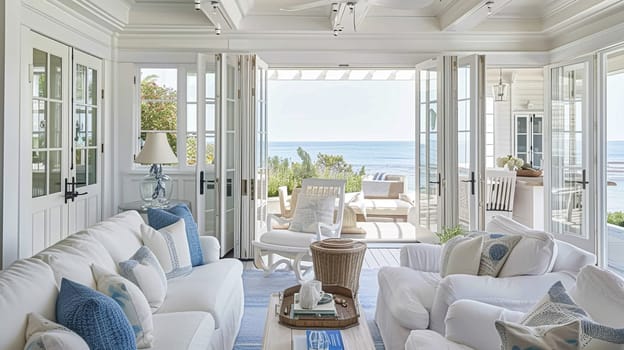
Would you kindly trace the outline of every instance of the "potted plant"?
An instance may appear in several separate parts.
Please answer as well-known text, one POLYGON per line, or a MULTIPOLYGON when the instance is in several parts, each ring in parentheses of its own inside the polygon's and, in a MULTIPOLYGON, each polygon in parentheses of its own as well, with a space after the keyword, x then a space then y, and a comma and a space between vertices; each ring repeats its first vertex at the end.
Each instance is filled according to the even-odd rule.
POLYGON ((500 157, 496 159, 496 162, 497 166, 502 167, 507 167, 510 171, 516 170, 524 165, 524 160, 511 156, 513 155, 508 155, 506 156, 500 157))
POLYGON ((443 244, 455 237, 458 236, 464 235, 465 233, 464 229, 459 225, 452 227, 443 227, 443 228, 442 232, 440 232, 436 233, 436 235, 439 239, 439 244, 443 244))

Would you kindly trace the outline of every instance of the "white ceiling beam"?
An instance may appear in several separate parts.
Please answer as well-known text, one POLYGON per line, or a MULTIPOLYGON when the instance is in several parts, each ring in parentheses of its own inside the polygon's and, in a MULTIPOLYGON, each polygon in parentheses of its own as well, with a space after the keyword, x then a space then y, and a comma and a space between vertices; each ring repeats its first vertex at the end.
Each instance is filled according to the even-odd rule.
MULTIPOLYGON (((490 14, 488 14, 488 9, 487 0, 463 0, 453 2, 445 11, 438 16, 440 28, 443 31, 462 31, 472 29, 487 19, 490 14)), ((492 16, 509 4, 512 0, 494 0, 490 7, 492 16)))
POLYGON ((237 30, 240 28, 240 24, 243 18, 243 14, 236 1, 211 0, 201 0, 201 4, 200 6, 201 10, 212 23, 216 26, 218 25, 222 28, 232 30, 237 30))
POLYGON ((542 31, 547 32, 560 30, 573 24, 591 17, 602 11, 608 10, 608 8, 621 2, 620 0, 585 0, 579 1, 566 2, 567 6, 554 10, 550 15, 543 18, 543 24, 542 31))

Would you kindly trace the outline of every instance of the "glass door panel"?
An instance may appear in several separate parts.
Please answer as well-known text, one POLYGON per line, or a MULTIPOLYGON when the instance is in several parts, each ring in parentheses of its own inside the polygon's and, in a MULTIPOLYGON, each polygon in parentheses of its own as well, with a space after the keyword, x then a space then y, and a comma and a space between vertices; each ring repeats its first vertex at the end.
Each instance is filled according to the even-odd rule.
POLYGON ((418 127, 417 134, 417 163, 418 173, 417 178, 418 182, 417 193, 418 225, 432 232, 438 232, 440 225, 440 215, 439 211, 441 198, 442 175, 438 163, 438 146, 442 139, 439 133, 438 106, 438 66, 433 62, 417 70, 416 90, 417 102, 417 123, 418 127))
POLYGON ((550 68, 551 87, 550 94, 551 99, 550 110, 550 153, 547 192, 550 197, 548 201, 550 213, 550 232, 562 235, 561 238, 569 241, 590 251, 595 251, 595 235, 589 231, 590 213, 588 209, 589 197, 594 180, 590 159, 592 138, 590 123, 591 117, 589 105, 591 100, 590 91, 591 81, 591 60, 550 68))
POLYGON ((606 207, 601 216, 601 232, 606 232, 603 238, 603 245, 602 264, 612 270, 624 276, 624 198, 623 194, 624 188, 624 120, 621 116, 624 109, 624 100, 621 93, 624 89, 624 47, 621 46, 601 54, 599 61, 602 65, 600 70, 602 91, 601 102, 602 117, 599 138, 604 150, 602 165, 603 177, 605 181, 601 186, 606 189, 605 203, 606 207))

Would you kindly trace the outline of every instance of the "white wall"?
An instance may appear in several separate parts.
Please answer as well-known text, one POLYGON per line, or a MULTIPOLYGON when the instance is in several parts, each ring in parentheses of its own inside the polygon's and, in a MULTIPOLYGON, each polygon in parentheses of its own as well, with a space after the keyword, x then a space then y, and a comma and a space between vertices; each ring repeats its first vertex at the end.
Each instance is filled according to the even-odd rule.
MULTIPOLYGON (((495 150, 495 157, 498 157, 514 153, 514 137, 515 129, 514 114, 518 112, 542 112, 544 107, 543 99, 544 95, 543 68, 520 68, 516 69, 506 68, 503 71, 503 82, 509 84, 508 90, 509 96, 507 101, 494 102, 494 128, 495 150), (529 101, 532 105, 527 105, 529 101)), ((492 86, 498 83, 499 79, 499 69, 488 69, 486 75, 486 92, 488 96, 492 96, 492 86)))
MULTIPOLYGON (((5 15, 6 1, 3 1, 0 5, 0 164, 4 164, 4 135, 5 103, 4 105, 5 81, 4 77, 5 75, 4 69, 5 63, 5 36, 6 32, 5 25, 5 15)), ((0 269, 2 269, 3 255, 3 244, 0 229, 0 269)), ((0 197, 0 227, 2 227, 3 219, 3 201, 0 197)), ((0 172, 0 193, 3 193, 3 172, 0 172)))

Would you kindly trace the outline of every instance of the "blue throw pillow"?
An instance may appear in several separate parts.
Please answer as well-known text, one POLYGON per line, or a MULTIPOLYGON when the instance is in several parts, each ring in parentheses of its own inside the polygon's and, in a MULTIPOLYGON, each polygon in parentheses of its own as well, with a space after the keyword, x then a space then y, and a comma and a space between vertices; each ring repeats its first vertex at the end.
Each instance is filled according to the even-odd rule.
POLYGON ((150 226, 157 230, 173 224, 182 219, 184 220, 191 259, 191 265, 196 266, 203 265, 203 256, 200 244, 197 224, 196 224, 189 208, 184 204, 180 204, 168 209, 157 209, 149 208, 147 213, 148 217, 148 222, 150 226))
POLYGON ((63 278, 56 303, 56 317, 58 322, 76 333, 84 339, 92 350, 104 349, 109 350, 125 350, 136 349, 135 334, 127 318, 118 303, 111 298, 90 288, 67 279, 63 278))

